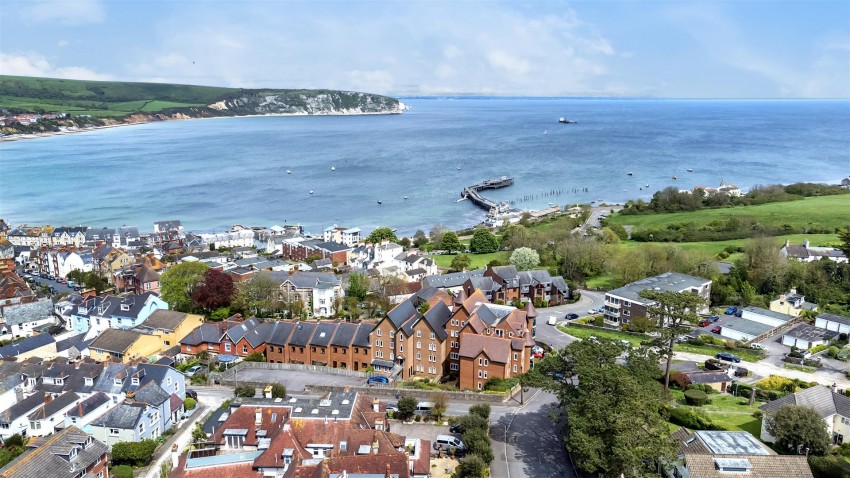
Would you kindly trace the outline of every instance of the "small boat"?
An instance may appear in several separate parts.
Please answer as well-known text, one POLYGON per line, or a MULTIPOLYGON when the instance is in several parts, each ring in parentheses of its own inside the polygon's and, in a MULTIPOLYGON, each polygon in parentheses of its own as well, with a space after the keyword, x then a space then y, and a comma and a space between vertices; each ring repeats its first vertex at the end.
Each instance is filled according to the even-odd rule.
POLYGON ((336 171, 336 170, 335 166, 332 166, 331 171, 336 171))
POLYGON ((689 168, 685 170, 690 173, 694 171, 693 170, 692 168, 689 168))
POLYGON ((409 199, 408 198, 408 196, 406 195, 402 198, 405 200, 409 199))
POLYGON ((672 179, 675 180, 678 178, 676 176, 672 176, 672 179))
POLYGON ((313 189, 312 191, 311 189, 309 192, 310 195, 313 195, 314 193, 313 189))
POLYGON ((543 132, 544 135, 548 135, 548 130, 544 130, 544 134, 543 132))
POLYGON ((559 119, 559 123, 566 124, 577 124, 577 122, 576 121, 567 119, 563 117, 560 117, 559 119))
POLYGON ((459 164, 456 169, 459 170, 463 169, 462 168, 459 164))
POLYGON ((286 173, 289 175, 291 175, 291 170, 287 170, 286 173))
POLYGON ((378 199, 377 204, 381 205, 382 203, 383 202, 379 200, 378 199))
POLYGON ((626 174, 629 176, 633 176, 633 172, 627 172, 626 174))

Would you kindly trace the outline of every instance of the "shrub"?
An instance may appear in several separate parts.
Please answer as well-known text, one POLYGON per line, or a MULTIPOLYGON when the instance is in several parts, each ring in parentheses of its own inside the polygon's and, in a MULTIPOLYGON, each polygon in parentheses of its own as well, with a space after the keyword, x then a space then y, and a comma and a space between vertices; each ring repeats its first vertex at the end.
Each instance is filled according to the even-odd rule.
POLYGON ((669 410, 669 421, 675 424, 694 430, 722 430, 723 427, 713 422, 702 410, 688 406, 679 406, 669 410))
POLYGON ((757 410, 752 413, 752 416, 757 419, 761 419, 763 416, 763 411, 759 410, 757 410))
POLYGON ((701 406, 706 404, 710 402, 709 398, 705 392, 701 390, 695 389, 688 389, 684 394, 687 405, 701 406))
POLYGON ((418 415, 414 415, 414 421, 418 423, 419 422, 421 422, 422 418, 422 416, 417 414, 418 415))
POLYGON ((467 431, 476 429, 486 431, 488 428, 488 421, 480 416, 474 414, 470 414, 460 418, 458 422, 460 425, 462 430, 467 431))
POLYGON ((197 404, 196 400, 190 397, 187 397, 184 402, 184 406, 185 410, 191 410, 195 408, 197 404))
POLYGON ((824 478, 845 477, 850 476, 850 464, 836 456, 821 456, 809 455, 808 461, 812 474, 815 478, 824 478))
POLYGON ((413 415, 418 405, 418 401, 414 397, 408 396, 403 396, 398 402, 398 413, 399 418, 403 420, 408 419, 413 415))
POLYGON ((481 478, 487 468, 487 466, 479 456, 475 455, 469 455, 461 460, 459 465, 455 470, 452 476, 454 478, 481 478))
POLYGON ((788 378, 776 375, 770 375, 770 376, 756 383, 757 387, 767 390, 772 390, 776 391, 781 390, 786 390, 793 385, 793 381, 788 378))
POLYGON ((687 390, 698 390, 703 392, 708 395, 718 392, 708 384, 691 384, 687 386, 687 390))
POLYGON ((247 355, 244 359, 244 361, 251 362, 264 362, 267 360, 266 359, 263 353, 259 351, 257 351, 247 355))
POLYGON ((239 397, 248 398, 253 398, 256 394, 256 387, 249 385, 240 385, 235 388, 235 396, 239 397))
POLYGON ((271 393, 273 398, 285 398, 287 393, 285 386, 279 383, 276 383, 272 385, 271 393))
POLYGON ((477 404, 469 407, 469 413, 472 415, 477 415, 485 419, 485 420, 489 420, 490 415, 491 411, 491 408, 489 404, 477 404))
POLYGON ((195 374, 197 375, 193 375, 190 379, 190 383, 194 385, 204 385, 208 382, 208 378, 206 374, 195 374))
POLYGON ((112 448, 112 463, 120 465, 127 465, 137 467, 146 465, 152 456, 157 445, 154 440, 146 439, 139 442, 119 442, 114 444, 112 448))
POLYGON ((594 317, 592 320, 593 325, 594 325, 598 327, 603 327, 604 325, 603 315, 599 315, 594 317))
POLYGON ((687 388, 689 384, 689 380, 686 374, 676 371, 670 374, 670 383, 675 386, 681 389, 687 388))
POLYGON ((124 465, 120 465, 114 467, 109 470, 109 476, 115 478, 133 478, 133 470, 130 466, 124 465))
POLYGON ((837 358, 838 354, 840 353, 840 349, 836 346, 832 346, 828 348, 828 353, 829 357, 834 359, 837 358))

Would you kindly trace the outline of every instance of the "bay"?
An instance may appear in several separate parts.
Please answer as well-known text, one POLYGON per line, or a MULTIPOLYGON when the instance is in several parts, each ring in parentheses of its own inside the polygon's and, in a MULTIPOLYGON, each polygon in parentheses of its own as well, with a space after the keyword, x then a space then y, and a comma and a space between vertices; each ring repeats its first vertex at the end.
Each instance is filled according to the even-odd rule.
POLYGON ((850 102, 843 100, 665 100, 530 98, 405 98, 411 109, 402 115, 364 116, 249 117, 153 123, 0 144, 0 217, 11 223, 107 226, 134 225, 149 231, 156 220, 180 219, 188 229, 198 231, 223 230, 234 224, 252 225, 301 224, 315 233, 334 223, 368 230, 386 224, 406 234, 439 222, 456 229, 483 221, 484 213, 467 201, 456 202, 464 186, 506 174, 515 178, 514 186, 484 194, 494 200, 515 200, 515 207, 532 209, 602 200, 610 203, 650 197, 653 192, 671 185, 688 190, 696 185, 717 186, 722 179, 746 189, 754 185, 805 181, 834 183, 850 174, 850 102), (573 125, 557 123, 562 116, 579 122, 573 125))

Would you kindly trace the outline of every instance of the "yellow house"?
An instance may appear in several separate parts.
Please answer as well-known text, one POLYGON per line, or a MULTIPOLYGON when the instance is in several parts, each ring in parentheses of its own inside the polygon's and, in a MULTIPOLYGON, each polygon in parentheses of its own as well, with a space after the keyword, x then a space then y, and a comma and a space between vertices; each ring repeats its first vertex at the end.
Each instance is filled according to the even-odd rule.
POLYGON ((110 253, 111 257, 108 259, 109 263, 109 269, 113 272, 133 263, 135 259, 130 255, 123 251, 115 251, 114 253, 110 253))
POLYGON ((786 294, 782 294, 776 299, 770 302, 770 310, 773 311, 797 317, 804 311, 808 310, 813 311, 817 311, 817 305, 812 303, 806 302, 804 296, 796 292, 796 289, 792 289, 786 294))
POLYGON ((153 312, 147 319, 133 330, 150 335, 156 336, 160 342, 163 351, 174 346, 179 346, 180 340, 186 336, 193 330, 202 325, 203 321, 203 317, 198 315, 181 312, 160 309, 153 312))
POLYGON ((96 360, 105 361, 111 358, 116 358, 124 362, 128 362, 132 360, 144 360, 156 356, 166 348, 162 346, 162 342, 158 336, 142 333, 134 330, 116 329, 109 328, 103 331, 89 346, 90 356, 96 360))

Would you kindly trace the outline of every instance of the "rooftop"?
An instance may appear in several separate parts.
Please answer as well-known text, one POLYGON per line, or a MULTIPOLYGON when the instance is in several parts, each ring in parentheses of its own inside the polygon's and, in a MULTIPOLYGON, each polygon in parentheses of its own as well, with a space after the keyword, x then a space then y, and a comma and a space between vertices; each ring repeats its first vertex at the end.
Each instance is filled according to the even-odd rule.
POLYGON ((608 293, 615 296, 642 303, 647 302, 647 300, 639 296, 640 292, 646 290, 677 292, 681 292, 693 288, 698 288, 711 281, 710 280, 673 272, 668 272, 657 276, 644 279, 626 285, 620 288, 613 290, 608 293))
POLYGON ((830 331, 812 326, 804 323, 803 324, 799 324, 784 332, 784 334, 792 337, 808 341, 809 342, 832 339, 840 334, 836 331, 830 331))
POLYGON ((776 327, 746 319, 740 318, 723 325, 722 328, 726 329, 726 328, 753 336, 758 336, 776 327))

